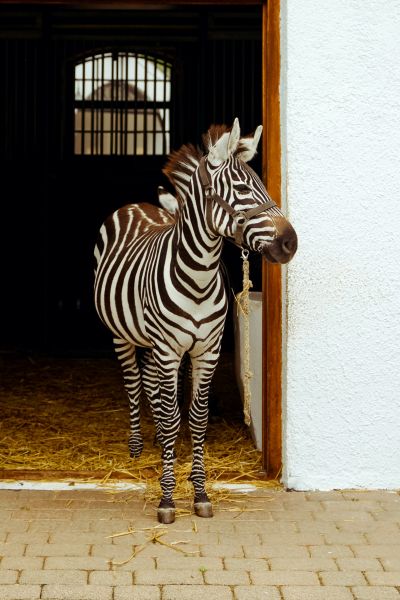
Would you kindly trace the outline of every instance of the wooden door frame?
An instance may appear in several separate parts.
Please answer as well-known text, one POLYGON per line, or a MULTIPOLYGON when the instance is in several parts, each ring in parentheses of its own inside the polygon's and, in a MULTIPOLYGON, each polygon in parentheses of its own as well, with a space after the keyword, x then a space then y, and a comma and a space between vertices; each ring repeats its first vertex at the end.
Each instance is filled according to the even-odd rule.
MULTIPOLYGON (((263 382, 262 407, 263 457, 264 476, 274 480, 279 476, 282 465, 282 293, 281 270, 279 265, 273 265, 263 260, 263 344, 262 348, 263 382)), ((281 151, 280 126, 280 0, 204 0, 157 0, 157 5, 209 5, 222 4, 235 6, 242 5, 262 5, 262 109, 264 133, 262 142, 263 156, 263 179, 272 198, 280 205, 281 201, 281 151)), ((146 0, 0 0, 0 4, 14 6, 38 4, 87 8, 128 8, 134 6, 146 7, 146 0)))
MULTIPOLYGON (((263 377, 262 428, 263 466, 268 479, 278 479, 282 468, 282 295, 281 267, 263 260, 263 332, 262 365, 263 377)), ((270 194, 279 206, 281 205, 281 145, 280 122, 280 0, 263 0, 262 35, 263 80, 262 84, 263 124, 264 129, 263 142, 263 180, 270 194)))

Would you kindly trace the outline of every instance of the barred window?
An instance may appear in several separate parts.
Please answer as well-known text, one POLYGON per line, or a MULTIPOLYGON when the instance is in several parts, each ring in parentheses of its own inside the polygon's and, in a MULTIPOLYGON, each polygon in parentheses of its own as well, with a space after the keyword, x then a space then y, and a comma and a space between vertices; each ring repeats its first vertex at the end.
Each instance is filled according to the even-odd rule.
POLYGON ((79 155, 160 155, 169 154, 170 148, 171 63, 143 54, 123 52, 113 53, 108 52, 94 55, 75 65, 74 124, 74 154, 79 155))

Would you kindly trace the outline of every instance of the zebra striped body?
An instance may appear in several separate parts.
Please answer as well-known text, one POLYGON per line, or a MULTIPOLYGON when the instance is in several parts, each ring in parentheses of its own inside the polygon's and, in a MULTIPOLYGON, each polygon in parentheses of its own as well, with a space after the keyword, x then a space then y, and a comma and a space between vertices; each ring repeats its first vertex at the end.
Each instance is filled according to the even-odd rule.
MULTIPOLYGON (((192 147, 184 147, 172 156, 166 170, 178 193, 180 208, 176 217, 151 205, 127 205, 111 215, 102 226, 95 252, 96 259, 95 302, 100 318, 113 333, 116 351, 121 363, 130 403, 131 432, 130 443, 131 456, 139 456, 143 445, 140 432, 139 405, 141 382, 135 351, 137 345, 148 349, 143 370, 143 382, 150 400, 156 424, 157 436, 162 446, 163 470, 161 485, 163 494, 159 509, 159 519, 169 523, 174 519, 172 495, 175 484, 173 470, 174 446, 180 423, 180 415, 177 399, 178 369, 185 351, 190 355, 192 366, 192 399, 189 411, 189 422, 193 444, 193 463, 191 477, 195 492, 195 505, 202 516, 211 516, 211 506, 206 495, 203 449, 208 413, 207 402, 209 386, 218 360, 227 307, 227 298, 220 263, 223 237, 235 237, 236 220, 220 206, 213 203, 204 191, 199 174, 200 153, 192 147), (158 385, 154 383, 154 372, 158 377, 158 385)), ((236 120, 232 131, 216 132, 211 128, 206 168, 215 192, 232 206, 241 210, 249 209, 265 201, 265 188, 255 174, 245 166, 240 153, 248 155, 251 144, 248 137, 240 146, 240 133, 236 120)), ((290 228, 279 209, 274 208, 251 219, 244 229, 243 243, 246 247, 263 252, 273 261, 287 262, 296 249, 287 250, 290 228), (279 236, 285 237, 286 243, 275 243, 279 236)))

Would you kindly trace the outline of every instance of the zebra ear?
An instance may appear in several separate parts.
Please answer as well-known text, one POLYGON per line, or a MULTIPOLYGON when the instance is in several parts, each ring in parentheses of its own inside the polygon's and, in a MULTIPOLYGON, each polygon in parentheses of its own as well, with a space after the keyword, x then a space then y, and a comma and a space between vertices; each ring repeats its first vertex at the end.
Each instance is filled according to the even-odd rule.
POLYGON ((245 162, 249 162, 255 155, 257 151, 257 147, 262 133, 263 128, 262 125, 259 125, 256 130, 253 137, 248 137, 240 139, 239 150, 237 154, 238 158, 245 162))
POLYGON ((176 198, 170 193, 161 186, 158 186, 158 196, 161 206, 171 214, 175 214, 179 208, 179 204, 176 198))
POLYGON ((235 118, 231 131, 223 134, 214 145, 209 148, 208 160, 212 165, 217 166, 229 158, 237 149, 240 139, 240 126, 237 118, 235 118))
POLYGON ((228 156, 232 155, 236 150, 238 146, 240 139, 240 127, 238 118, 235 118, 229 138, 228 143, 228 156))

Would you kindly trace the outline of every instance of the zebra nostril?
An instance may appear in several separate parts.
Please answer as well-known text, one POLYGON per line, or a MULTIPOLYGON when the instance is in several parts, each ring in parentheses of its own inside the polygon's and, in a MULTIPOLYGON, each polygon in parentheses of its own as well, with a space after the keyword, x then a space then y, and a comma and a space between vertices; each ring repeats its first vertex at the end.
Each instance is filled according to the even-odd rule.
POLYGON ((291 238, 287 238, 282 241, 282 248, 284 252, 284 253, 289 254, 292 252, 294 244, 293 245, 293 241, 291 238))

